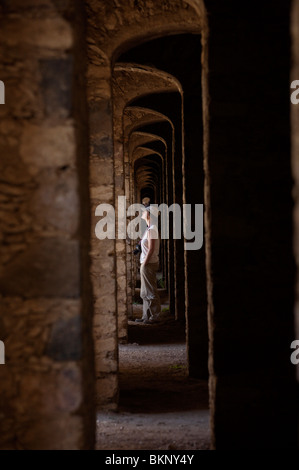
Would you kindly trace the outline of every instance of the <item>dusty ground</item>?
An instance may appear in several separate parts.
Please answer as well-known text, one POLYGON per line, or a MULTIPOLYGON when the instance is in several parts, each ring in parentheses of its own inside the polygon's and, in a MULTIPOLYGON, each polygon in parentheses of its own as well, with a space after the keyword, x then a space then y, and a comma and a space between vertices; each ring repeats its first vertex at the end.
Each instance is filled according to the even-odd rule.
MULTIPOLYGON (((165 314, 165 319, 162 323, 154 325, 145 325, 129 322, 129 344, 119 346, 120 366, 120 405, 118 413, 99 413, 97 421, 97 448, 108 450, 162 450, 166 449, 179 450, 193 450, 208 449, 210 441, 209 432, 208 387, 207 382, 187 378, 186 348, 184 342, 184 327, 176 323, 170 315, 165 314)), ((141 316, 141 306, 134 306, 134 316, 141 316)))

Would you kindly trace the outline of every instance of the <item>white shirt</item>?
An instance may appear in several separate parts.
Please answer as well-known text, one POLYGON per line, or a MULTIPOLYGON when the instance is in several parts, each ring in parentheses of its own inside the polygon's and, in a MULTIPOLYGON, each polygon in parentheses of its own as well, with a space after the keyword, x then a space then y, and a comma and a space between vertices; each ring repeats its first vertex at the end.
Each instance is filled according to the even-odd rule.
POLYGON ((142 250, 140 258, 140 263, 142 264, 146 257, 149 250, 149 243, 148 239, 149 231, 151 231, 151 237, 156 240, 155 241, 154 245, 154 250, 148 261, 148 263, 155 263, 159 262, 159 237, 158 230, 156 225, 152 225, 146 229, 141 241, 141 248, 142 250))

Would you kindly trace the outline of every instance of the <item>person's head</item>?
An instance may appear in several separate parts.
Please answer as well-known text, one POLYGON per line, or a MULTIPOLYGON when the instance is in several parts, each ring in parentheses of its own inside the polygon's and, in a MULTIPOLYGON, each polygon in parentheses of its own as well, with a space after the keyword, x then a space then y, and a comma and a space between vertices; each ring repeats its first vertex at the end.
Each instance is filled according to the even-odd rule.
POLYGON ((142 204, 146 207, 150 206, 150 198, 148 197, 144 197, 142 200, 142 204))
POLYGON ((157 208, 151 205, 144 207, 144 209, 141 218, 145 220, 148 226, 149 225, 156 224, 157 222, 158 211, 157 208))
POLYGON ((146 207, 145 207, 142 213, 141 218, 147 222, 147 224, 149 223, 150 219, 150 213, 147 209, 146 207))

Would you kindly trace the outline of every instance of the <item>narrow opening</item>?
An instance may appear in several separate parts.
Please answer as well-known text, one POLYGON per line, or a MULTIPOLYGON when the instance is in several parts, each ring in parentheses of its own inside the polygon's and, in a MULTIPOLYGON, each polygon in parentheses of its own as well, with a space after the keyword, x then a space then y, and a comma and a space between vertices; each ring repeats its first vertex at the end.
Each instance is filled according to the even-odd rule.
MULTIPOLYGON (((156 283, 161 303, 161 315, 158 322, 150 324, 134 321, 142 318, 142 300, 140 296, 140 274, 139 255, 132 255, 133 243, 127 247, 127 277, 130 282, 128 300, 128 333, 127 342, 122 339, 119 345, 119 382, 120 386, 119 411, 117 415, 109 415, 99 421, 104 433, 98 448, 115 449, 209 449, 210 443, 208 397, 208 342, 204 246, 200 251, 184 252, 184 240, 174 240, 171 236, 169 240, 160 240, 159 268, 156 274, 156 283)), ((124 184, 127 203, 142 203, 148 197, 151 203, 169 205, 176 203, 182 208, 183 203, 194 205, 203 203, 203 153, 201 67, 201 39, 199 35, 181 34, 153 40, 131 49, 121 55, 116 63, 127 63, 149 66, 172 75, 179 81, 183 89, 183 95, 167 90, 153 93, 149 83, 149 93, 129 101, 129 108, 124 109, 123 132, 127 147, 123 157, 129 161, 124 166, 127 180, 124 184), (151 118, 132 121, 134 110, 141 109, 164 116, 165 120, 151 118), (126 134, 126 112, 134 125, 126 134)), ((122 87, 127 86, 124 80, 122 87)))

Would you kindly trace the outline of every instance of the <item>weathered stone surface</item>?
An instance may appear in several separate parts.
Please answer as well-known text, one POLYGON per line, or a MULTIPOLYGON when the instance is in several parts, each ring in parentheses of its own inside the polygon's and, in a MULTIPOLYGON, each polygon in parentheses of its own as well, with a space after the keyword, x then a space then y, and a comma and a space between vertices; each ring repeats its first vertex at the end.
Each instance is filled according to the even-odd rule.
POLYGON ((54 324, 51 330, 49 339, 45 353, 55 361, 61 361, 80 360, 82 352, 82 331, 81 320, 79 316, 67 319, 62 319, 54 324), (67 336, 65 333, 67 330, 67 336))
MULTIPOLYGON (((101 100, 99 101, 93 101, 89 103, 89 120, 90 132, 91 136, 98 135, 103 135, 108 137, 109 136, 112 124, 112 109, 110 100, 101 100)), ((112 143, 112 137, 110 137, 110 146, 112 143)))
POLYGON ((44 59, 40 60, 40 69, 42 77, 43 98, 45 109, 45 116, 49 116, 53 119, 65 118, 70 116, 72 111, 72 94, 73 90, 70 84, 72 84, 73 62, 71 57, 60 59, 44 59))
POLYGON ((88 176, 87 109, 85 83, 85 40, 83 36, 84 11, 82 2, 71 2, 67 0, 29 0, 25 2, 13 0, 0 2, 0 46, 1 78, 6 84, 6 104, 0 107, 0 203, 0 305, 1 313, 0 338, 5 340, 7 364, 0 368, 1 401, 0 406, 0 449, 80 449, 93 447, 94 415, 93 391, 94 375, 91 331, 92 301, 87 273, 89 241, 86 218, 82 209, 88 205, 88 176), (89 335, 83 346, 82 329, 89 335))
POLYGON ((114 337, 116 333, 117 329, 116 328, 116 322, 113 322, 113 326, 112 327, 109 321, 111 318, 111 313, 108 313, 96 312, 94 316, 93 322, 94 328, 94 335, 95 339, 98 339, 108 337, 114 337))
POLYGON ((41 226, 47 231, 58 229, 61 233, 65 233, 69 235, 75 235, 78 229, 79 221, 79 203, 76 171, 67 165, 56 169, 44 169, 40 171, 38 180, 39 184, 33 195, 29 200, 29 211, 35 219, 33 226, 38 225, 37 229, 41 226))
POLYGON ((107 135, 103 135, 99 136, 93 136, 91 140, 91 154, 94 155, 98 155, 102 158, 107 159, 107 160, 112 157, 113 151, 113 143, 111 138, 107 135))
MULTIPOLYGON (((95 294, 96 293, 98 293, 98 295, 95 299, 94 307, 95 311, 96 314, 101 312, 108 313, 110 312, 115 314, 116 310, 116 301, 114 296, 102 294, 102 290, 96 290, 95 294)), ((111 318, 109 322, 110 324, 114 322, 116 318, 111 318)), ((112 324, 111 327, 114 331, 114 327, 112 324)))
POLYGON ((12 147, 10 146, 0 145, 0 153, 1 157, 0 162, 0 168, 1 180, 13 184, 25 184, 31 180, 31 175, 28 173, 26 165, 22 162, 18 155, 18 147, 16 146, 12 147))
POLYGON ((119 391, 118 387, 117 374, 107 374, 103 376, 99 375, 97 376, 96 393, 96 404, 99 409, 116 410, 117 408, 118 397, 119 391))
POLYGON ((58 301, 59 298, 49 298, 41 297, 30 299, 24 299, 20 296, 12 297, 4 297, 0 297, 0 303, 2 315, 6 320, 10 322, 10 328, 15 320, 12 316, 19 317, 30 317, 29 313, 34 316, 34 323, 42 321, 44 325, 49 325, 61 318, 61 308, 63 308, 64 316, 67 317, 72 317, 79 314, 81 305, 80 300, 76 299, 61 299, 61 305, 58 301), (47 315, 44 315, 46 311, 47 315))
POLYGON ((45 426, 44 420, 40 417, 35 420, 26 421, 23 426, 18 432, 19 449, 42 450, 76 450, 81 448, 84 446, 84 442, 82 438, 83 432, 83 424, 81 418, 78 416, 73 416, 66 413, 56 413, 47 418, 47 425, 45 426))
POLYGON ((61 126, 55 126, 51 127, 26 124, 23 132, 21 141, 20 154, 23 160, 28 166, 28 170, 35 176, 42 168, 51 168, 69 166, 74 166, 75 162, 75 134, 74 129, 71 125, 61 126))
POLYGON ((57 238, 46 240, 37 240, 33 243, 11 263, 4 268, 0 269, 0 288, 2 293, 8 295, 23 295, 25 298, 38 296, 41 294, 46 297, 77 297, 80 295, 79 276, 79 249, 78 242, 74 240, 66 240, 57 238))
POLYGON ((28 18, 24 19, 12 20, 6 22, 2 27, 0 33, 0 39, 3 44, 11 48, 20 46, 20 38, 22 38, 22 43, 33 48, 43 48, 63 50, 71 47, 73 43, 73 40, 71 27, 67 21, 61 18, 39 18, 33 19, 28 18))
POLYGON ((65 10, 69 1, 70 0, 31 0, 27 0, 25 4, 23 0, 5 0, 3 1, 5 12, 18 12, 22 11, 23 14, 29 13, 38 13, 40 8, 42 8, 44 12, 48 10, 50 12, 55 12, 55 8, 53 4, 61 5, 61 9, 65 10))
POLYGON ((98 188, 103 185, 113 184, 113 166, 108 164, 106 160, 93 155, 90 159, 91 168, 90 179, 90 184, 96 188, 98 188))
POLYGON ((36 370, 34 373, 30 372, 25 372, 19 385, 19 399, 16 405, 17 412, 23 414, 26 410, 29 401, 31 400, 33 415, 42 414, 48 414, 62 412, 73 412, 78 409, 82 401, 81 382, 81 374, 77 365, 68 365, 59 370, 45 371, 43 374, 36 370))
MULTIPOLYGON (((111 183, 98 187, 92 186, 90 189, 90 193, 92 204, 92 208, 91 215, 94 216, 94 212, 97 205, 103 202, 104 203, 114 204, 114 200, 113 196, 114 192, 112 183, 111 183)), ((93 173, 93 169, 91 167, 91 173, 93 173)))

